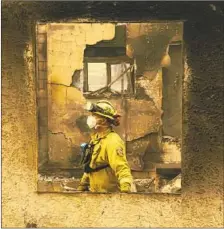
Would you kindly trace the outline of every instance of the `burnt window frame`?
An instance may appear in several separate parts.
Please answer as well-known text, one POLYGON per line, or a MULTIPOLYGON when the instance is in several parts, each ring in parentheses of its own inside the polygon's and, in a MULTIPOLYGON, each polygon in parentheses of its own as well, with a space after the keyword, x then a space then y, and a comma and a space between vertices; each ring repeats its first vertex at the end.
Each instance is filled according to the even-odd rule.
MULTIPOLYGON (((121 63, 129 64, 133 66, 133 68, 129 70, 128 71, 130 75, 130 79, 131 89, 129 88, 127 88, 127 92, 125 94, 121 89, 121 92, 118 92, 118 96, 124 95, 127 96, 131 96, 135 94, 135 60, 126 56, 121 56, 117 57, 84 57, 83 64, 83 93, 84 95, 88 95, 89 93, 93 93, 96 91, 89 91, 89 83, 88 68, 88 64, 91 63, 102 63, 106 64, 106 69, 107 81, 106 86, 102 86, 102 88, 107 87, 112 81, 111 74, 111 65, 118 64, 123 64, 121 63)), ((109 90, 113 95, 117 95, 113 93, 109 90)), ((100 89, 97 90, 100 90, 101 88, 100 89)))

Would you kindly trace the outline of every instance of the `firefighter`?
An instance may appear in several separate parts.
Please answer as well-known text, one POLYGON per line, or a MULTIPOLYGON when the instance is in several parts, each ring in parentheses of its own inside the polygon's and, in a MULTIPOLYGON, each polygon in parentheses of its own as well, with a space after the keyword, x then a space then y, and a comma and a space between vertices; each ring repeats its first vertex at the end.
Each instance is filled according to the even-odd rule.
POLYGON ((103 100, 96 102, 95 104, 91 103, 87 105, 87 110, 91 111, 91 115, 87 117, 87 124, 92 131, 91 136, 91 140, 87 146, 87 150, 84 152, 89 152, 89 156, 84 165, 84 172, 77 190, 81 191, 102 192, 115 192, 119 191, 124 192, 128 192, 132 191, 133 184, 132 181, 133 181, 131 173, 126 157, 125 145, 123 141, 118 134, 113 131, 112 125, 117 126, 120 124, 119 120, 120 116, 110 102, 103 100))

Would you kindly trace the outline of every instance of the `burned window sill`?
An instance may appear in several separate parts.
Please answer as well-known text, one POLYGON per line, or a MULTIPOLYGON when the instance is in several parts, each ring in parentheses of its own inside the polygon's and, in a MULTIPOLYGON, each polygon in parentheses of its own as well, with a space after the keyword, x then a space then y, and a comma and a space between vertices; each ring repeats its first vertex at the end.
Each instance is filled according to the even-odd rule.
POLYGON ((106 99, 104 98, 109 99, 118 99, 123 97, 124 98, 135 98, 135 95, 133 94, 120 94, 122 93, 117 94, 109 93, 111 92, 99 93, 94 94, 91 92, 84 92, 83 95, 86 99, 106 99))

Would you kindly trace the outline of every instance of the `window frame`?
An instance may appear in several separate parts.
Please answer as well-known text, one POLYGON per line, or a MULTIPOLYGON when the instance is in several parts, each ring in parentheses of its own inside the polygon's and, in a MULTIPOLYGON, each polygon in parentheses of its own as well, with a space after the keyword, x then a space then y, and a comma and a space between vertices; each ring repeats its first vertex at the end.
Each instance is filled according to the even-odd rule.
MULTIPOLYGON (((88 81, 89 83, 88 72, 88 64, 91 63, 105 63, 106 65, 107 85, 111 83, 111 65, 116 64, 129 63, 127 64, 134 65, 135 60, 130 58, 127 56, 121 56, 119 57, 84 57, 83 62, 83 94, 85 95, 89 95, 87 94, 91 93, 95 91, 89 91, 89 86, 88 81)), ((130 96, 135 94, 135 69, 131 70, 133 71, 129 71, 131 75, 130 79, 131 87, 132 85, 132 89, 131 93, 129 90, 127 93, 123 93, 122 90, 119 94, 119 96, 123 95, 130 96)), ((100 87, 99 91, 101 89, 100 87)))

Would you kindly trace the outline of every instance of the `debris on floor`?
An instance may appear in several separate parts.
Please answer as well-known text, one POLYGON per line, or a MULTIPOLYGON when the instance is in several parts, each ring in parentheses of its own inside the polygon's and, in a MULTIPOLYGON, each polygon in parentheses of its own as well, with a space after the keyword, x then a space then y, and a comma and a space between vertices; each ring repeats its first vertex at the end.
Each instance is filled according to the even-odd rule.
MULTIPOLYGON (((158 190, 156 187, 156 181, 155 177, 151 177, 142 179, 134 179, 134 183, 135 189, 133 192, 144 193, 151 193, 155 192, 164 193, 180 193, 181 189, 181 174, 179 174, 179 175, 172 179, 173 180, 163 179, 160 176, 160 182, 162 182, 162 186, 161 184, 158 190)), ((38 192, 71 192, 76 191, 80 181, 80 179, 75 177, 67 178, 52 176, 43 176, 39 175, 38 184, 38 192)))
POLYGON ((137 192, 154 192, 155 187, 154 182, 155 178, 151 178, 147 179, 136 179, 135 178, 134 183, 136 186, 137 192))
POLYGON ((72 177, 70 178, 61 177, 51 176, 44 176, 38 175, 38 192, 61 192, 72 191, 76 191, 77 188, 80 181, 80 179, 72 177))
POLYGON ((175 177, 175 178, 170 181, 165 185, 162 188, 161 186, 160 192, 165 193, 180 193, 181 189, 181 174, 179 174, 179 175, 175 177))

